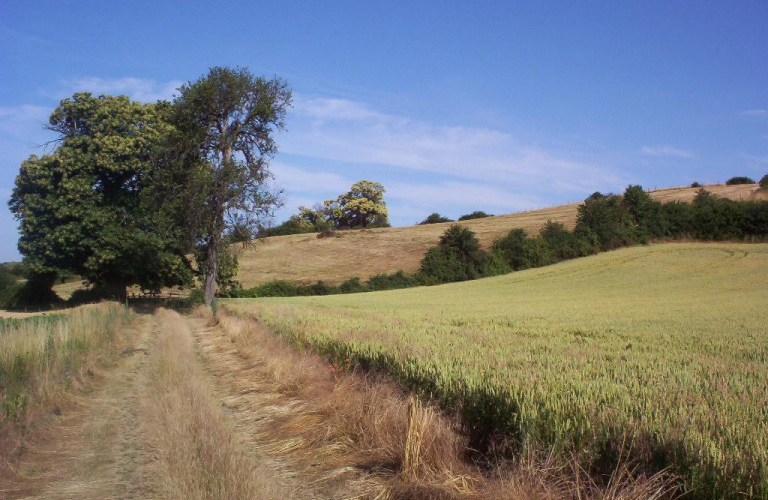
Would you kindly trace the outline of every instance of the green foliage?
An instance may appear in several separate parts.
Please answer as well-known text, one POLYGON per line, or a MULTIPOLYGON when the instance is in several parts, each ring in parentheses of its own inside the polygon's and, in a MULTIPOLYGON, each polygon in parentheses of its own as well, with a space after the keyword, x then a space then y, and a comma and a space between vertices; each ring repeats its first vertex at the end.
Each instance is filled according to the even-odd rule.
POLYGON ((465 227, 455 224, 448 228, 441 237, 438 245, 428 250, 421 262, 420 273, 424 276, 427 283, 444 283, 469 280, 479 278, 489 256, 480 246, 479 242, 472 231, 465 227))
POLYGON ((498 239, 493 243, 493 252, 498 255, 515 271, 517 271, 549 264, 551 260, 549 249, 544 241, 539 238, 529 238, 524 229, 514 229, 508 233, 505 237, 498 239))
POLYGON ((578 207, 577 230, 584 230, 588 229, 595 234, 601 250, 610 250, 635 243, 638 237, 636 226, 631 214, 624 205, 621 197, 613 195, 604 196, 596 192, 585 200, 583 204, 578 207))
POLYGON ((30 274, 25 282, 17 284, 10 288, 6 293, 3 308, 10 310, 48 310, 61 306, 63 301, 52 291, 52 287, 56 279, 56 273, 52 272, 38 272, 30 274))
POLYGON ((492 217, 492 215, 487 213, 483 211, 474 211, 474 212, 460 216, 458 220, 460 221, 476 219, 490 217, 492 217))
POLYGON ((170 112, 174 133, 166 138, 164 151, 157 158, 153 190, 151 199, 162 217, 189 251, 196 248, 198 256, 204 256, 205 262, 197 261, 198 269, 206 269, 203 284, 209 305, 213 299, 219 272, 219 253, 226 253, 227 235, 235 228, 246 229, 254 235, 265 218, 269 218, 279 202, 279 194, 272 191, 268 184, 271 174, 268 168, 269 159, 278 151, 273 135, 284 128, 284 118, 293 96, 284 80, 276 78, 270 80, 255 76, 245 68, 214 67, 204 76, 181 87, 170 112))
POLYGON ((453 220, 449 218, 443 216, 438 213, 433 213, 428 216, 422 221, 417 224, 422 225, 440 223, 453 222, 453 220))
POLYGON ((754 184, 755 182, 754 180, 748 177, 744 176, 736 176, 727 180, 725 184, 728 185, 754 184))
POLYGON ((80 275, 91 283, 122 285, 130 284, 171 286, 189 283, 190 274, 175 240, 155 224, 152 212, 142 209, 141 194, 149 181, 152 156, 169 132, 170 126, 165 119, 165 106, 160 104, 143 104, 124 97, 101 96, 95 97, 88 93, 77 93, 61 102, 51 115, 48 128, 59 135, 57 148, 50 154, 39 157, 34 155, 22 163, 9 205, 20 224, 19 250, 37 274, 64 270, 80 275))
POLYGON ((768 173, 761 178, 759 182, 759 186, 764 189, 768 189, 768 173))
POLYGON ((422 284, 420 281, 419 276, 405 274, 401 269, 396 272, 391 274, 379 274, 374 276, 369 279, 366 285, 366 291, 375 291, 397 289, 413 287, 422 284))
POLYGON ((341 293, 358 293, 362 292, 367 291, 367 287, 362 284, 359 277, 353 277, 343 282, 339 287, 341 293))
POLYGON ((697 188, 704 187, 700 183, 695 181, 689 186, 692 188, 697 188))
POLYGON ((327 220, 335 229, 350 228, 383 227, 389 227, 388 214, 383 197, 386 190, 381 183, 365 180, 361 180, 351 186, 350 191, 333 200, 325 200, 323 212, 327 220))

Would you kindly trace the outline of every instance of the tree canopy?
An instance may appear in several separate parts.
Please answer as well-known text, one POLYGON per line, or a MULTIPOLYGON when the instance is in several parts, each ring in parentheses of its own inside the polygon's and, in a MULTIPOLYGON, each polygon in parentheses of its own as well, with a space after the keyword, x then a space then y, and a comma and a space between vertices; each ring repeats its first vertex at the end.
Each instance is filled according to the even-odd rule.
POLYGON ((270 189, 268 183, 271 176, 268 166, 269 160, 277 151, 273 133, 284 128, 284 118, 292 97, 286 82, 278 78, 268 79, 257 77, 245 68, 214 67, 204 76, 181 87, 172 107, 171 120, 176 130, 167 143, 167 149, 157 167, 154 192, 156 201, 185 244, 195 250, 198 270, 203 276, 206 303, 210 303, 214 296, 220 267, 226 263, 231 267, 234 257, 229 255, 226 236, 235 228, 255 234, 264 218, 270 216, 274 208, 279 206, 279 194, 270 189))
POLYGON ((79 274, 91 283, 114 288, 116 294, 122 294, 126 285, 137 284, 147 288, 187 284, 192 276, 178 245, 157 226, 152 213, 143 209, 141 195, 147 184, 153 154, 170 131, 167 119, 168 104, 143 104, 122 96, 93 96, 88 93, 76 93, 70 98, 64 99, 50 117, 48 128, 58 135, 53 152, 40 157, 33 155, 22 163, 9 204, 20 225, 19 249, 33 274, 53 276, 61 268, 79 274))
POLYGON ((337 228, 363 228, 373 225, 380 227, 388 225, 388 214, 383 197, 386 190, 381 183, 365 180, 361 180, 352 185, 349 191, 335 199, 324 201, 324 211, 328 220, 337 228))

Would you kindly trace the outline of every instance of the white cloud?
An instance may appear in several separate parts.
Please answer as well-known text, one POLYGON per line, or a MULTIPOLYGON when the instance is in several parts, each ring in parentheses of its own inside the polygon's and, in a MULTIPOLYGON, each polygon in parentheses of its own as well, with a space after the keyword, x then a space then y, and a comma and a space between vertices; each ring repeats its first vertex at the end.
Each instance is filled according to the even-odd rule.
POLYGON ((511 134, 487 128, 436 125, 405 117, 378 112, 361 103, 344 99, 310 98, 296 98, 295 107, 289 120, 290 132, 279 138, 282 152, 341 162, 380 165, 434 173, 475 181, 514 184, 518 192, 532 189, 565 192, 612 188, 622 185, 623 179, 615 172, 590 162, 547 151, 535 145, 521 145, 516 142, 511 134))
POLYGON ((739 113, 740 115, 745 116, 768 116, 768 109, 748 109, 750 110, 745 110, 739 113))
POLYGON ((695 156, 692 152, 674 147, 669 145, 664 145, 660 146, 644 146, 641 151, 644 154, 654 156, 664 156, 682 158, 694 158, 695 156))
POLYGON ((96 94, 127 95, 132 99, 144 102, 153 102, 159 100, 170 100, 183 82, 176 80, 161 82, 151 79, 145 79, 132 77, 114 78, 84 77, 82 78, 68 79, 59 81, 61 87, 57 92, 57 98, 67 97, 73 93, 86 91, 96 94))

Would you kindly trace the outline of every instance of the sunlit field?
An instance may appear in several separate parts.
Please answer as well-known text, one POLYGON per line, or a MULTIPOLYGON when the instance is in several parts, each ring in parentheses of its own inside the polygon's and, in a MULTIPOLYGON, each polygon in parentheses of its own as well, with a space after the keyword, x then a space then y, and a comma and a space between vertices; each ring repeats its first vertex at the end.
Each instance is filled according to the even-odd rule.
POLYGON ((5 444, 0 451, 0 470, 5 459, 21 447, 20 433, 29 427, 30 420, 38 407, 55 404, 65 390, 73 383, 84 377, 92 366, 91 360, 111 348, 114 335, 131 317, 132 313, 117 303, 103 303, 66 310, 59 314, 48 314, 17 318, 0 318, 0 443, 5 444))
POLYGON ((461 404, 466 421, 480 436, 502 429, 521 449, 553 446, 562 453, 579 452, 597 459, 615 460, 622 450, 652 469, 670 467, 699 498, 768 497, 768 245, 695 243, 630 248, 499 277, 441 286, 362 294, 318 297, 224 300, 227 310, 260 316, 265 323, 289 339, 339 359, 352 358, 353 363, 376 367, 449 405, 461 404))

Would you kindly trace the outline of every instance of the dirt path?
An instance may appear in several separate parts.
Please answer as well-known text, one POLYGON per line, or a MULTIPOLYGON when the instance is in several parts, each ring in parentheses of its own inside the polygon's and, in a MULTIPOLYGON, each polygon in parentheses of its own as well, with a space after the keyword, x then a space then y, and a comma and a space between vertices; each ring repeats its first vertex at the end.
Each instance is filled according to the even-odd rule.
MULTIPOLYGON (((63 499, 228 498, 292 499, 339 498, 335 493, 321 494, 290 466, 283 455, 260 443, 259 422, 264 420, 259 407, 233 408, 232 402, 241 396, 226 391, 240 389, 214 377, 221 373, 203 366, 199 342, 206 337, 206 326, 199 320, 190 321, 171 311, 160 311, 153 315, 144 315, 138 320, 131 344, 113 368, 95 383, 93 392, 75 397, 59 416, 53 416, 24 454, 13 479, 0 487, 0 499, 63 499)), ((232 366, 227 381, 238 372, 239 366, 232 366)))

